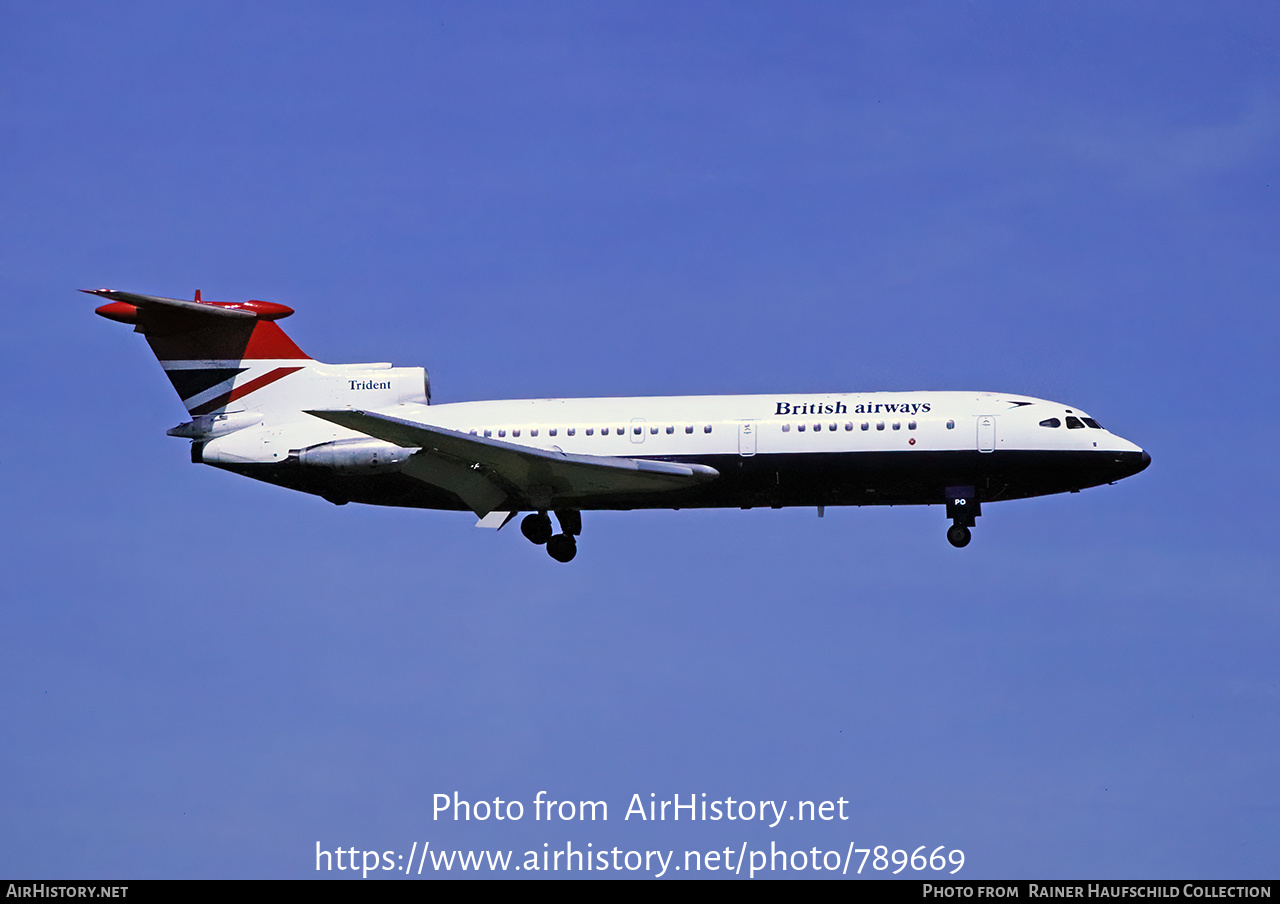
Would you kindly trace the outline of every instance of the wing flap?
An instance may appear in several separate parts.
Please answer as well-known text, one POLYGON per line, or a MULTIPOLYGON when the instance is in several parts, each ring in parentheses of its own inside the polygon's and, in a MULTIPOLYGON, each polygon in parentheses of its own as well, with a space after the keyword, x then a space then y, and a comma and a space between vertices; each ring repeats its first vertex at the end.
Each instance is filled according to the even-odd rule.
POLYGON ((403 465, 402 472, 425 483, 445 489, 455 494, 478 516, 482 518, 498 508, 510 495, 508 489, 489 478, 482 472, 455 461, 442 457, 415 453, 403 465))
POLYGON ((560 505, 568 506, 594 496, 668 491, 688 488, 720 476, 715 469, 702 465, 629 458, 569 454, 483 438, 435 426, 365 411, 344 409, 340 410, 312 410, 307 413, 355 431, 404 447, 420 447, 406 466, 406 472, 429 483, 451 490, 482 518, 509 498, 513 508, 545 509, 560 505))

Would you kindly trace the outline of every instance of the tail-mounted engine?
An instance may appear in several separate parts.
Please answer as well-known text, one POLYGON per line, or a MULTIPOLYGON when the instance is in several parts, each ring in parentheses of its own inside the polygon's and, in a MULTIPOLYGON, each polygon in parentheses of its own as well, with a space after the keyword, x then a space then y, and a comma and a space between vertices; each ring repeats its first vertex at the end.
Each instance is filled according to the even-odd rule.
POLYGON ((402 447, 380 440, 370 438, 338 440, 289 452, 289 460, 295 460, 305 468, 322 468, 351 473, 367 473, 396 470, 419 449, 402 447))

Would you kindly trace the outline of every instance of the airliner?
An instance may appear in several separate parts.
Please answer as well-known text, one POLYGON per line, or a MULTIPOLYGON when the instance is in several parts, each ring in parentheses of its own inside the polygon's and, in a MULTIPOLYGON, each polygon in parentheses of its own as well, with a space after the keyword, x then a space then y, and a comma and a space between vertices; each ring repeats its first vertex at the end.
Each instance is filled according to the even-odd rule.
POLYGON ((1151 456, 1137 445, 1108 431, 1084 411, 1055 402, 1007 393, 946 391, 844 392, 805 394, 504 400, 433 404, 426 370, 383 363, 332 365, 310 359, 276 323, 294 310, 266 301, 221 302, 175 299, 104 289, 81 290, 108 300, 95 313, 143 333, 191 418, 167 432, 190 441, 191 461, 322 497, 334 504, 358 503, 473 512, 480 527, 501 528, 522 513, 521 532, 560 563, 575 557, 584 511, 726 507, 814 507, 821 517, 827 506, 944 505, 953 547, 965 547, 984 503, 1069 492, 1113 482, 1146 469, 1151 456))

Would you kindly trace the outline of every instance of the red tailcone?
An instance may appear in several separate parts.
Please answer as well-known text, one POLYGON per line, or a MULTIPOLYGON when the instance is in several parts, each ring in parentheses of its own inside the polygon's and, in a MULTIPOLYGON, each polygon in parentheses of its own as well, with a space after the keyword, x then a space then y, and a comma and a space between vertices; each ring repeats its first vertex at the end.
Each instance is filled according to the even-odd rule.
POLYGON ((239 303, 213 303, 219 306, 251 311, 257 316, 259 320, 272 321, 293 315, 294 310, 286 305, 258 300, 250 300, 239 303))
POLYGON ((96 308, 95 313, 109 320, 134 325, 137 321, 138 309, 134 305, 124 302, 113 302, 96 308))

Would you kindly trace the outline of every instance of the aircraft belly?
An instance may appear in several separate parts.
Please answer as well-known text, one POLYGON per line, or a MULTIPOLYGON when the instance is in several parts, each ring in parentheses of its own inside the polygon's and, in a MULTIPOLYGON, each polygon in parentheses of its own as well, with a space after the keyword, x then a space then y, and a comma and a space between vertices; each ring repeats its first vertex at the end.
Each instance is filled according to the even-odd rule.
MULTIPOLYGON (((917 451, 764 453, 753 455, 643 456, 652 460, 704 465, 717 469, 720 476, 699 485, 666 491, 626 492, 555 496, 547 507, 587 510, 683 508, 943 504, 947 486, 974 485, 982 502, 1061 493, 1107 483, 1141 470, 1140 453, 1092 451, 917 451)), ((293 462, 274 464, 216 465, 222 469, 336 501, 447 510, 469 509, 453 492, 401 473, 345 475, 299 467, 293 462)), ((506 503, 514 509, 528 508, 513 498, 506 503)))
POLYGON ((987 454, 974 450, 921 452, 871 452, 760 454, 747 458, 735 455, 681 456, 679 461, 710 466, 720 472, 720 478, 699 486, 657 495, 592 499, 581 504, 582 509, 943 504, 946 500, 945 491, 949 486, 970 485, 977 488, 979 500, 990 501, 1054 494, 1104 484, 1142 469, 1138 455, 1109 452, 1016 451, 1009 449, 987 454))
POLYGON ((275 485, 322 497, 338 503, 353 502, 365 504, 443 510, 468 510, 467 506, 453 493, 440 487, 435 487, 400 473, 388 473, 371 475, 343 474, 305 469, 292 462, 276 464, 232 465, 213 465, 219 468, 275 485))

